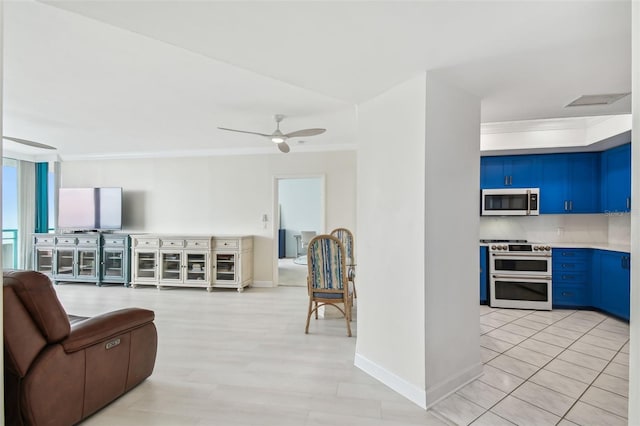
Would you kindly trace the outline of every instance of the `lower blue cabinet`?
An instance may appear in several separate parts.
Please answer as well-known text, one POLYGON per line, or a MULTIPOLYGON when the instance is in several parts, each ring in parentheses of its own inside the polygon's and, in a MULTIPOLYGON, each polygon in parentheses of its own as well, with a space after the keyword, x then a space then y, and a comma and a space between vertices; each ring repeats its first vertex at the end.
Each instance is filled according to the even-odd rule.
POLYGON ((553 307, 586 307, 591 305, 591 301, 590 274, 588 273, 590 256, 591 249, 563 249, 554 249, 552 253, 552 275, 553 279, 552 298, 553 307))
POLYGON ((600 250, 597 250, 593 260, 599 264, 593 276, 594 280, 594 285, 598 287, 595 292, 595 307, 629 321, 630 315, 630 253, 600 250))
POLYGON ((629 320, 630 304, 630 253, 595 249, 555 248, 552 255, 553 297, 553 307, 593 307, 623 319, 629 320))
POLYGON ((484 246, 480 246, 480 279, 479 283, 480 297, 480 304, 488 304, 488 270, 487 257, 488 247, 484 246))

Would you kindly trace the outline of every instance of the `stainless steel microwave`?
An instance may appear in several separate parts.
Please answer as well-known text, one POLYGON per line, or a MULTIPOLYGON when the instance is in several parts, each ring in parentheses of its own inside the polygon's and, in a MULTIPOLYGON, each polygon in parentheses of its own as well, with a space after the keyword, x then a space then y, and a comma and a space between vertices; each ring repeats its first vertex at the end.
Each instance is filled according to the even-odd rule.
POLYGON ((539 188, 507 188, 503 189, 483 189, 481 193, 481 216, 520 216, 539 215, 539 188))

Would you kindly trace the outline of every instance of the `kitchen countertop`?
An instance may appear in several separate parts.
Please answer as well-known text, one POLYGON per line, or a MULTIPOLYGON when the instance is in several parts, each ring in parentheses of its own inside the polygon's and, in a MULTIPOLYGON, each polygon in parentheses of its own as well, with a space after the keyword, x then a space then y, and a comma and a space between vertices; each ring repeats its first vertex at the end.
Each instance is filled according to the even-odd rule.
MULTIPOLYGON (((579 242, 581 243, 573 242, 550 242, 549 245, 553 248, 578 248, 595 249, 615 251, 624 252, 630 253, 630 244, 611 243, 605 242, 579 242)), ((479 243, 480 246, 489 246, 491 243, 479 243)))

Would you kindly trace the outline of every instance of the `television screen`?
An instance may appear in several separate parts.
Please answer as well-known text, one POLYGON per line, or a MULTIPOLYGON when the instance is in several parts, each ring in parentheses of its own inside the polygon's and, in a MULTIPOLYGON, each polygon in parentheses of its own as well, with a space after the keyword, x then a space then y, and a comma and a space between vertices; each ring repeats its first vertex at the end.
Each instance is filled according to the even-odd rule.
POLYGON ((58 200, 58 228, 62 229, 83 230, 117 230, 122 228, 122 188, 110 187, 108 188, 60 188, 58 200))

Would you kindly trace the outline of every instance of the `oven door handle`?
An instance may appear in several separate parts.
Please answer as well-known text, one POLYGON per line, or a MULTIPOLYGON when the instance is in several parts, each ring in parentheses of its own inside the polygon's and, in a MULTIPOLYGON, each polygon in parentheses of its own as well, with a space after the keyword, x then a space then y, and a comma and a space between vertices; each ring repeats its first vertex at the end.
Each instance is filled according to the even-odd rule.
POLYGON ((530 253, 519 253, 515 252, 517 253, 492 253, 491 252, 492 256, 501 257, 546 257, 548 258, 553 256, 549 253, 540 254, 530 253))
POLYGON ((552 276, 548 275, 503 275, 495 274, 491 276, 495 279, 520 279, 533 280, 548 281, 552 279, 552 276))

